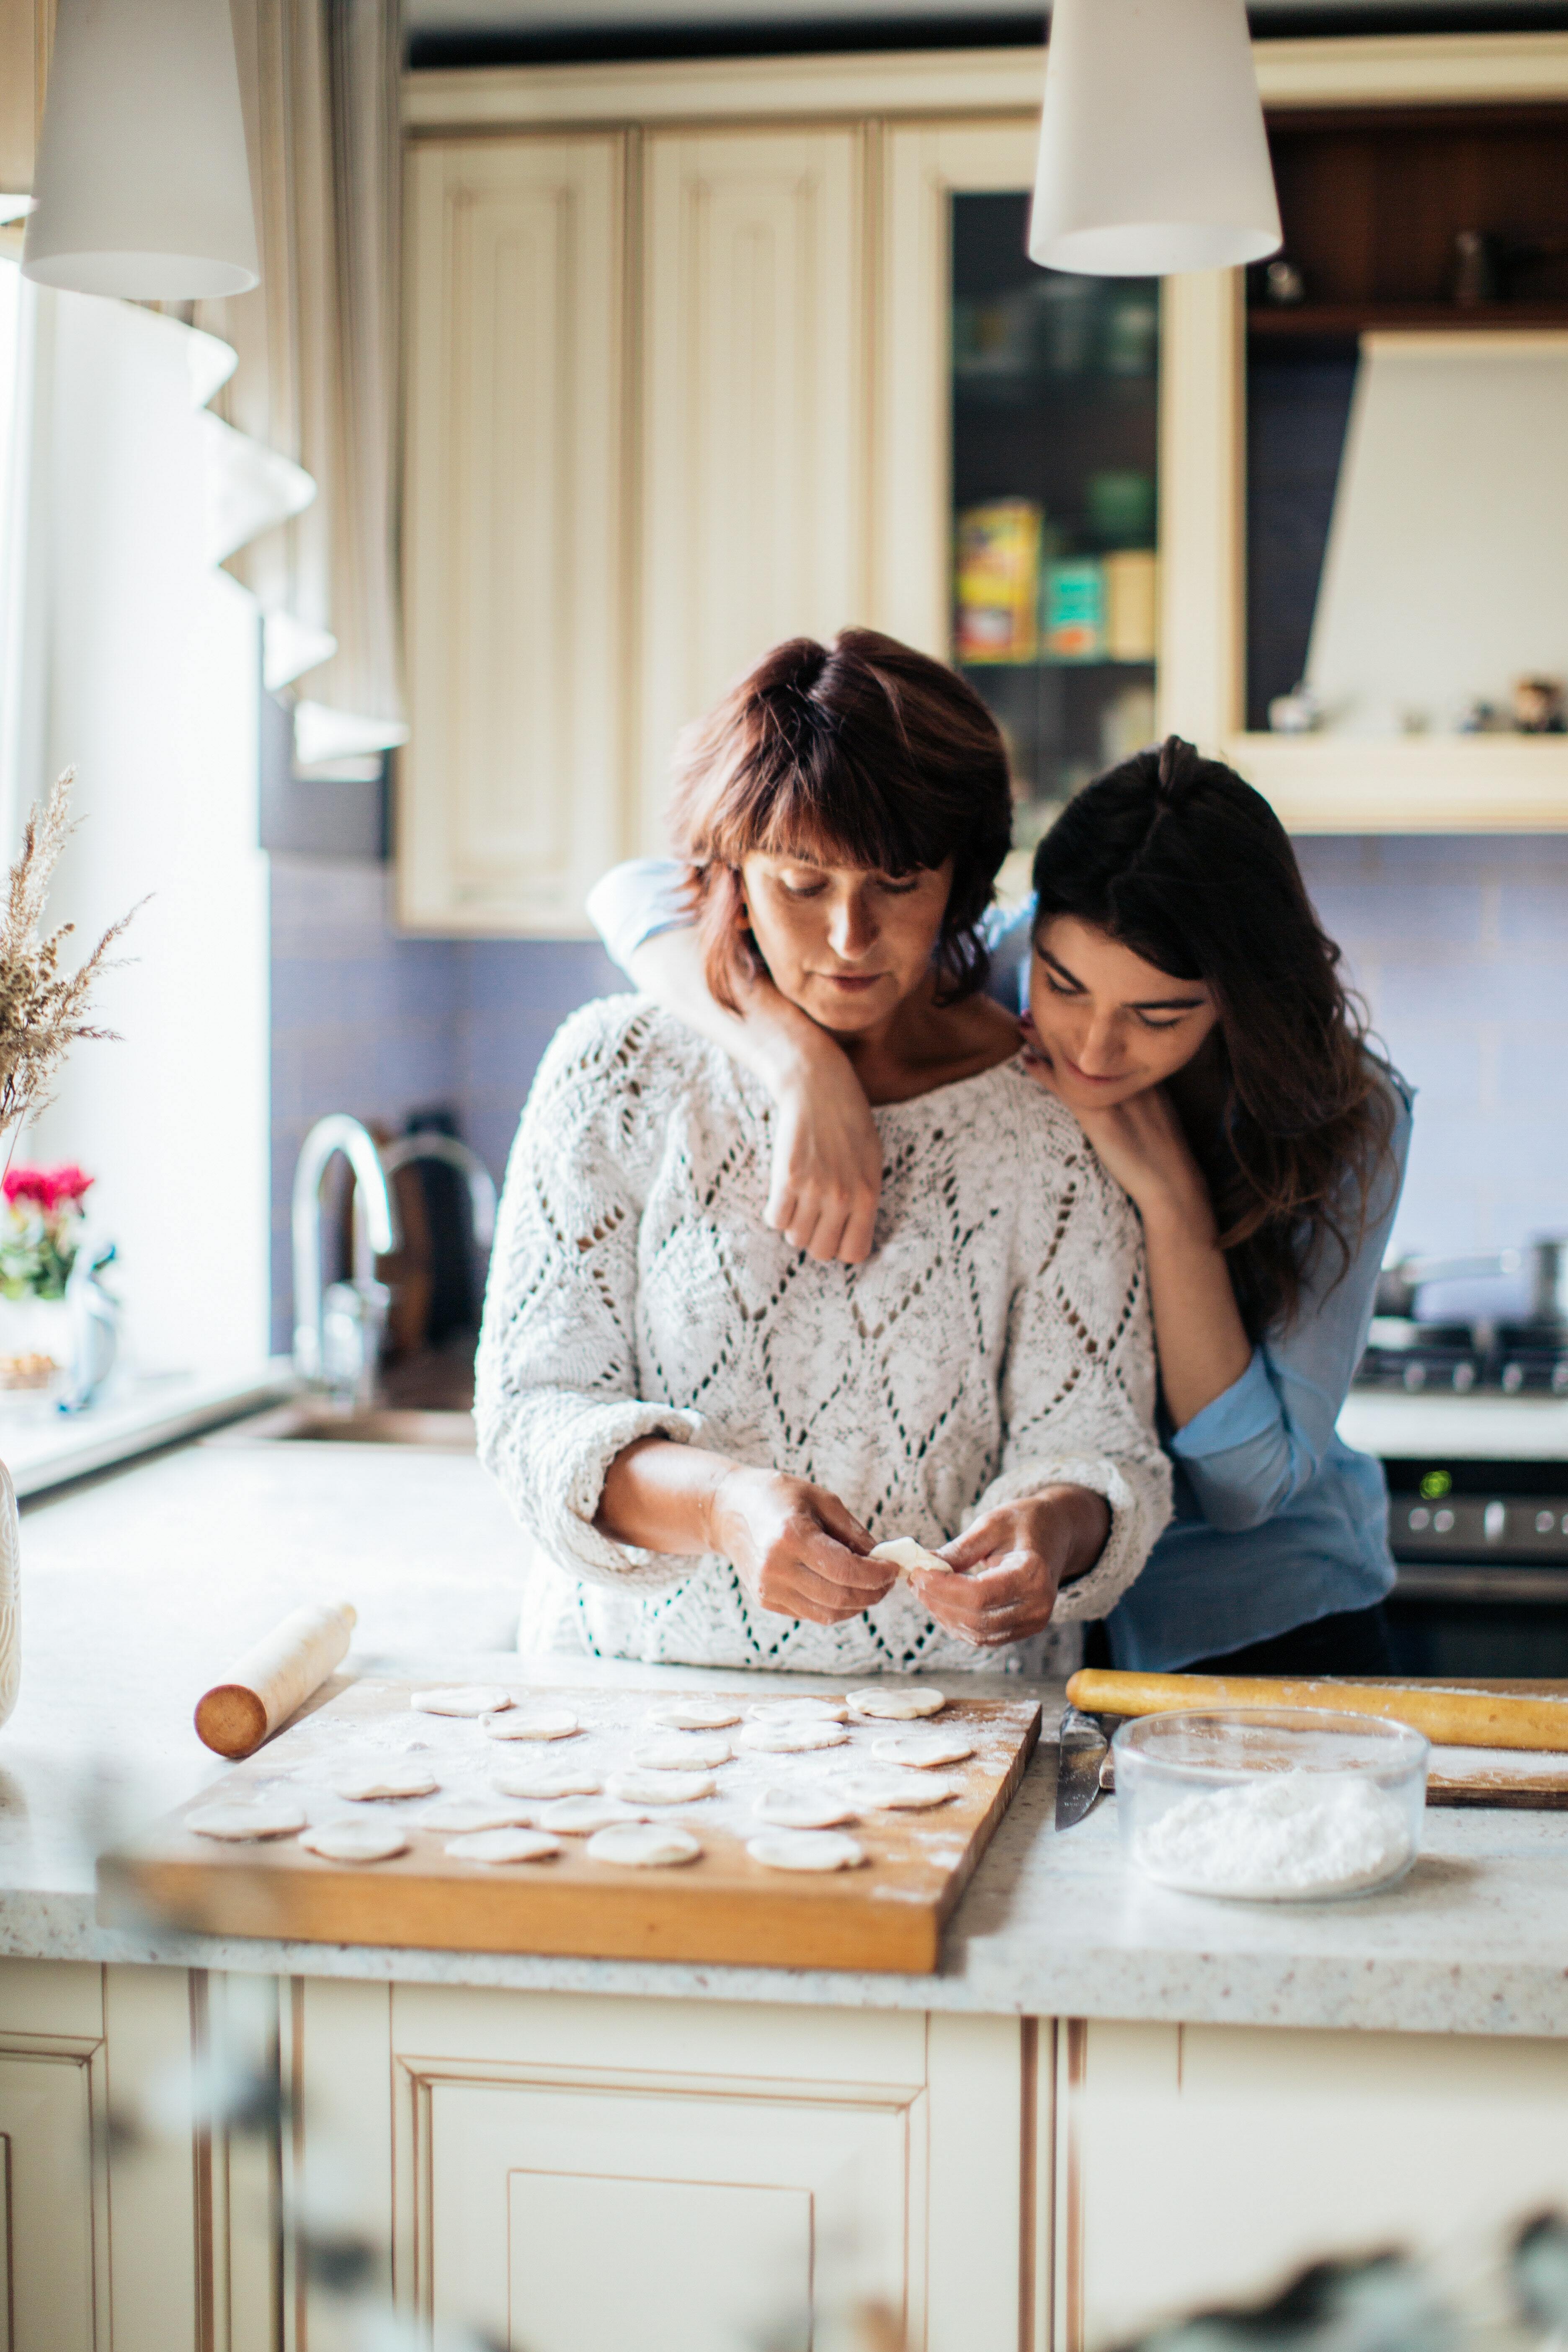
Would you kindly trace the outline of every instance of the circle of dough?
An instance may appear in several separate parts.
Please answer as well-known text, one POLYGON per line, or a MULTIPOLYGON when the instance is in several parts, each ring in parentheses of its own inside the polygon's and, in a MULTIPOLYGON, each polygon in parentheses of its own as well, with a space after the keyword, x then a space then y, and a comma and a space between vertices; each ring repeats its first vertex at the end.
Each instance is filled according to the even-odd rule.
POLYGON ((931 1685, 891 1684, 852 1689, 846 1695, 849 1706, 858 1716, 878 1719, 909 1721, 937 1714, 946 1703, 945 1695, 931 1685))
POLYGON ((662 1771, 715 1769, 730 1761, 734 1753, 730 1743, 722 1738, 685 1733, 666 1733, 643 1741, 631 1750, 631 1763, 639 1769, 662 1771))
POLYGON ((845 1773, 836 1784, 860 1810, 925 1810, 942 1804, 956 1793, 956 1782, 931 1771, 913 1771, 903 1766, 878 1764, 845 1773))
POLYGON ((435 1793, 441 1785, 437 1775, 424 1763, 391 1758, 384 1760, 368 1759, 363 1764, 341 1767, 328 1781, 334 1794, 348 1801, 418 1797, 435 1793))
POLYGON ((847 1743, 850 1733, 842 1725, 831 1721, 759 1718, 747 1724, 740 1734, 740 1746, 749 1750, 774 1754, 811 1752, 847 1743))
POLYGON ((552 1765, 543 1759, 532 1765, 523 1760, 493 1771, 492 1785, 503 1795, 519 1799, 545 1801, 579 1797, 597 1797, 602 1792, 602 1778, 587 1766, 552 1765))
POLYGON ((542 1807, 536 1817, 538 1827, 551 1832, 573 1835, 591 1835, 609 1826, 625 1825, 644 1817, 634 1808, 604 1797, 587 1795, 565 1798, 542 1807))
POLYGON ((548 1859, 561 1853, 560 1840, 549 1834, 523 1827, 498 1827, 450 1839, 444 1852, 451 1857, 488 1864, 516 1864, 548 1859))
POLYGON ((280 1800, 246 1802, 237 1800, 224 1800, 186 1815, 185 1828, 194 1834, 231 1842, 254 1841, 296 1833, 305 1827, 305 1815, 299 1807, 280 1800))
POLYGON ((641 1807, 693 1802, 714 1794, 717 1786, 708 1772, 660 1770, 656 1771, 630 1771, 620 1774, 610 1784, 609 1795, 623 1802, 641 1807))
POLYGON ((346 1863, 367 1864, 389 1859, 407 1850, 408 1839, 402 1827, 392 1822, 357 1817, 322 1823, 305 1830, 298 1841, 302 1846, 329 1860, 346 1863))
POLYGON ((469 1686, 446 1686, 412 1692, 409 1704, 413 1710, 439 1716, 475 1718, 488 1713, 505 1710, 513 1705, 512 1693, 500 1685, 473 1685, 469 1686))
POLYGON ((809 1694, 803 1694, 770 1699, 753 1705, 748 1711, 753 1719, 843 1723, 848 1716, 846 1703, 840 1698, 809 1694))
POLYGON ((668 1866, 691 1862, 702 1853, 700 1843, 689 1832, 674 1824, 634 1823, 605 1828, 591 1838, 585 1850, 587 1858, 600 1864, 635 1867, 668 1866))
POLYGON ((831 1830, 800 1829, 773 1829, 748 1839, 746 1849, 754 1861, 771 1869, 799 1872, 829 1872, 855 1867, 865 1860, 863 1850, 854 1839, 831 1830))
POLYGON ((504 1711, 490 1711, 480 1716, 480 1727, 488 1736, 498 1740, 549 1741, 568 1738, 579 1733, 582 1727, 577 1715, 565 1707, 508 1707, 504 1711))
POLYGON ((437 1803, 415 1818, 413 1826, 423 1830, 461 1834, 472 1834, 514 1829, 529 1825, 531 1815, 517 1804, 499 1800, 452 1798, 437 1803))
POLYGON ((960 1762, 974 1756, 974 1742, 956 1728, 951 1732, 924 1731, 883 1737, 873 1741, 871 1753, 877 1759, 889 1763, 921 1769, 931 1769, 960 1762))
POLYGON ((742 1720, 742 1708, 733 1701, 696 1696, 666 1701, 650 1710, 646 1720, 651 1726, 660 1729, 695 1731, 722 1730, 742 1720))
POLYGON ((821 1788, 802 1787, 791 1789, 768 1788, 759 1794, 754 1809, 758 1819, 774 1828, 794 1831, 827 1830, 856 1819, 854 1805, 841 1792, 821 1788))

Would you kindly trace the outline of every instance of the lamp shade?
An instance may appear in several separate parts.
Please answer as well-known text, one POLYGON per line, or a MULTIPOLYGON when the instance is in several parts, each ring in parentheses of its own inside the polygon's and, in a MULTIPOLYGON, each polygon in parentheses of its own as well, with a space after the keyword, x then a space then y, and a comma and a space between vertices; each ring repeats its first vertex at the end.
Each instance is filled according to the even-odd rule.
POLYGON ((23 257, 24 273, 46 285, 87 293, 152 300, 199 299, 245 291, 258 282, 256 243, 229 0, 59 0, 43 126, 23 257))
POLYGON ((1051 25, 1039 163, 1029 243, 1030 257, 1047 268, 1095 275, 1162 275, 1243 265, 1278 250, 1281 231, 1243 0, 1055 0, 1051 25))

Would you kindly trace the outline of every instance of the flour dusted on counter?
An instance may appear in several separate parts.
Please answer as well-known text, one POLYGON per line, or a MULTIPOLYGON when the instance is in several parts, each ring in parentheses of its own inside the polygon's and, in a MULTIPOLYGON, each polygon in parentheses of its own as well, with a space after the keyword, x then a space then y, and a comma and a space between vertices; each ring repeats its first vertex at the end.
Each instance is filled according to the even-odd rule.
POLYGON ((1262 1900, 1347 1893, 1377 1885, 1411 1859, 1410 1835, 1403 1811, 1388 1795, 1370 1782, 1294 1770, 1259 1775, 1245 1783, 1181 1799, 1138 1833, 1132 1858, 1146 1875, 1180 1891, 1262 1900))

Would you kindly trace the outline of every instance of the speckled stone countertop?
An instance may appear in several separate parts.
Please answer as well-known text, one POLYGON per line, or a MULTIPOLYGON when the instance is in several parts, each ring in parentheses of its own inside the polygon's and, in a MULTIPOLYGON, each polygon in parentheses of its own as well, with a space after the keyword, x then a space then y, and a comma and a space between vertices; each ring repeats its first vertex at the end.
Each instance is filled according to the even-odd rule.
MULTIPOLYGON (((276 1972, 643 1995, 1186 2021, 1568 2036, 1568 1812, 1430 1810, 1423 1856, 1404 1884, 1383 1896, 1324 1905, 1232 1906, 1166 1895, 1123 1871, 1113 1801, 1061 1838, 1051 1829, 1059 1688, 1040 1685, 1048 1737, 957 1913, 933 1978, 695 1967, 196 1938, 103 1930, 94 1921, 92 1853, 179 1801, 224 1769, 190 1728, 193 1700, 243 1646, 305 1598, 348 1597, 361 1612, 350 1670, 444 1679, 509 1677, 519 1667, 513 1646, 525 1549, 501 1502, 472 1459, 388 1448, 236 1444, 219 1439, 200 1443, 34 1504, 24 1511, 23 1696, 0 1737, 0 1953, 34 1958, 146 1961, 276 1972)), ((554 1658, 526 1665, 537 1681, 723 1687, 744 1676, 554 1658)), ((1020 1696, 1018 1681, 985 1675, 974 1687, 1020 1696)))

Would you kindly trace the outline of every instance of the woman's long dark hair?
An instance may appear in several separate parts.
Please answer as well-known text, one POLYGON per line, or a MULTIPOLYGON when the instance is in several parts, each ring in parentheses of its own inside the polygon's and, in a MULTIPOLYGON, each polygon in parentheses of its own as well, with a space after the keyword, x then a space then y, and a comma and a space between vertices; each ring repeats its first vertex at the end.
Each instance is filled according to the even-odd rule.
POLYGON ((1103 931, 1166 974, 1208 986, 1219 1013, 1215 1036, 1222 1066, 1219 1122, 1186 1120, 1189 1141, 1209 1184, 1239 1307, 1250 1336, 1295 1315, 1304 1277, 1332 1248, 1342 1276, 1360 1242, 1377 1174, 1386 1162, 1395 1106, 1386 1066, 1368 1049, 1366 1013, 1340 975, 1341 952, 1318 924, 1287 835, 1266 801, 1230 769, 1175 737, 1114 767, 1076 795, 1039 845, 1033 869, 1039 923, 1072 916, 1103 931))

